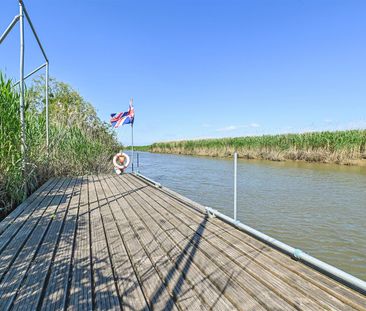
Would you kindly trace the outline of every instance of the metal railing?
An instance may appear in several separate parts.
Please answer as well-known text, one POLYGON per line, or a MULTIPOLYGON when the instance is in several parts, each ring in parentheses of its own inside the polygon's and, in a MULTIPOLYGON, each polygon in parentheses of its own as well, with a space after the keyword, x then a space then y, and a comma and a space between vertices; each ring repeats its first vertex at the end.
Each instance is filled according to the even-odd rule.
MULTIPOLYGON (((261 232, 251 227, 240 222, 239 220, 235 219, 236 215, 232 218, 210 207, 202 205, 183 196, 178 193, 163 186, 159 183, 137 172, 133 172, 134 175, 145 180, 166 193, 188 205, 194 206, 200 210, 206 211, 211 216, 216 217, 230 224, 238 229, 275 248, 285 254, 289 255, 290 257, 300 261, 309 266, 314 268, 323 273, 363 294, 366 294, 366 282, 344 271, 322 261, 306 253, 301 250, 288 245, 261 232)), ((234 155, 235 168, 237 164, 237 155, 234 155)), ((234 177, 236 184, 236 176, 235 179, 234 177)))
POLYGON ((28 191, 26 178, 27 164, 27 150, 26 135, 25 112, 25 106, 24 102, 25 92, 24 81, 37 72, 45 67, 46 69, 45 87, 46 125, 46 142, 47 154, 49 149, 49 61, 44 49, 39 38, 24 4, 23 0, 18 0, 19 6, 19 15, 15 16, 0 38, 0 44, 2 43, 17 23, 19 22, 20 30, 20 54, 19 81, 14 84, 13 87, 19 85, 20 97, 20 108, 21 140, 22 168, 22 173, 24 181, 24 196, 26 197, 28 191), (24 20, 26 19, 29 25, 46 62, 25 76, 24 73, 24 48, 25 44, 24 37, 24 20))

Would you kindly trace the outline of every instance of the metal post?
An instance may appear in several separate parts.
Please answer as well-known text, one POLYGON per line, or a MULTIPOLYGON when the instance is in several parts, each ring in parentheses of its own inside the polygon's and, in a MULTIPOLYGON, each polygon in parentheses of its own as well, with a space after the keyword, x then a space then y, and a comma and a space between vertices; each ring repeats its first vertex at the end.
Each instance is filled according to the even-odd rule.
POLYGON ((133 123, 131 124, 132 136, 132 172, 134 172, 134 145, 133 130, 133 123))
POLYGON ((163 186, 159 183, 139 173, 135 173, 134 175, 147 181, 153 184, 171 197, 174 197, 187 206, 191 206, 200 210, 206 210, 208 213, 217 217, 240 230, 246 232, 267 244, 298 260, 304 262, 313 267, 315 267, 339 281, 343 281, 363 294, 366 294, 366 282, 330 265, 315 258, 303 252, 277 240, 267 235, 244 224, 239 221, 235 221, 231 218, 210 207, 204 206, 189 199, 163 186))
POLYGON ((237 152, 234 152, 234 220, 237 221, 237 152))
POLYGON ((139 170, 139 154, 137 151, 137 173, 139 170))
POLYGON ((27 191, 26 164, 26 144, 25 129, 26 131, 25 124, 24 89, 24 19, 22 2, 19 0, 19 9, 20 31, 20 88, 20 114, 21 136, 21 144, 22 166, 22 172, 24 184, 24 200, 27 195, 27 191))
POLYGON ((28 21, 30 27, 38 44, 41 51, 47 63, 48 61, 48 59, 42 45, 40 40, 35 29, 28 13, 22 0, 19 0, 19 2, 22 6, 23 11, 25 16, 28 21))
POLYGON ((47 156, 49 153, 49 63, 47 60, 46 67, 46 79, 45 83, 46 83, 45 89, 45 93, 46 117, 46 140, 47 156))

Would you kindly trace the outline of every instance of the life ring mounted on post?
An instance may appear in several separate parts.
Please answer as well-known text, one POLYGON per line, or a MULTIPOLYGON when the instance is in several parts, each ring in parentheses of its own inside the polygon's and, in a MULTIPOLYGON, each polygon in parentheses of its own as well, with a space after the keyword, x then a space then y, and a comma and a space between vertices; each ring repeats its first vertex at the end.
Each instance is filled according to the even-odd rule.
POLYGON ((130 160, 129 156, 125 153, 120 152, 115 155, 113 159, 113 163, 117 174, 121 174, 121 172, 125 170, 129 165, 130 164, 130 160), (122 163, 121 161, 121 157, 122 158, 124 159, 122 163))

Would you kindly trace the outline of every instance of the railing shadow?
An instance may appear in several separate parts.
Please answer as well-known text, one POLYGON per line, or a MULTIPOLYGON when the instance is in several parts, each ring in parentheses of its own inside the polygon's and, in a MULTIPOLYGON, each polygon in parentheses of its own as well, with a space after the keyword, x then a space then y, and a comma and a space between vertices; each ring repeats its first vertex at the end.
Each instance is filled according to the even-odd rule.
POLYGON ((208 215, 205 215, 204 219, 203 219, 189 241, 186 244, 184 248, 180 254, 177 258, 175 264, 169 271, 165 277, 164 276, 163 282, 160 286, 155 292, 150 301, 152 306, 161 296, 165 290, 165 288, 169 286, 171 281, 176 273, 181 273, 173 288, 172 291, 173 296, 166 302, 163 309, 168 311, 174 309, 174 303, 178 300, 179 296, 182 292, 182 287, 185 281, 185 276, 189 271, 193 263, 193 259, 197 252, 203 234, 205 230, 205 227, 208 221, 208 215))

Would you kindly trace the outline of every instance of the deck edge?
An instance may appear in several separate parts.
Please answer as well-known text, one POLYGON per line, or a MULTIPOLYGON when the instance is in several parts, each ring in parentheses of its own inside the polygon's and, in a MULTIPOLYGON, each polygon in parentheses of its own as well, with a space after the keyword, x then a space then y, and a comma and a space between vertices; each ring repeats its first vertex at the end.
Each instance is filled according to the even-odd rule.
POLYGON ((194 209, 199 212, 203 213, 207 213, 216 217, 228 224, 245 233, 288 256, 323 274, 357 292, 363 295, 366 295, 366 282, 344 271, 322 261, 298 249, 292 247, 269 236, 263 233, 229 217, 210 207, 205 206, 186 197, 164 186, 148 177, 134 171, 131 175, 143 180, 157 188, 161 191, 183 203, 187 206, 194 209))

